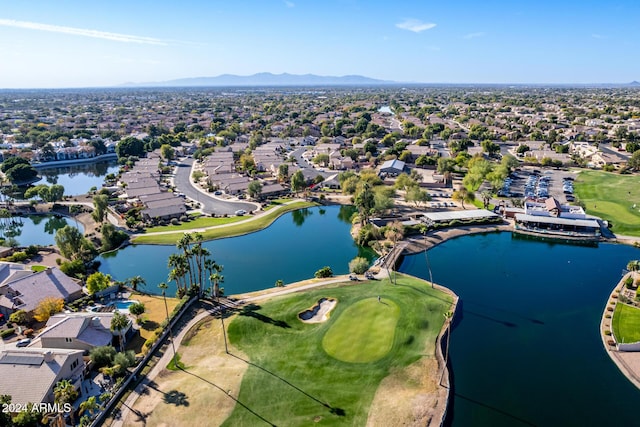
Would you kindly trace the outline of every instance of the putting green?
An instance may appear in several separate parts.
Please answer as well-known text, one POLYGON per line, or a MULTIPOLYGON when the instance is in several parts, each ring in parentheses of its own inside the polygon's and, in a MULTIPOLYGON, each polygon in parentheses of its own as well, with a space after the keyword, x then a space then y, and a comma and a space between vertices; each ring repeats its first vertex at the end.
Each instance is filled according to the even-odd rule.
POLYGON ((357 302, 348 307, 336 320, 324 336, 322 342, 323 347, 328 354, 336 359, 346 362, 355 363, 365 363, 377 361, 386 355, 391 349, 393 345, 396 327, 400 314, 400 308, 393 301, 383 298, 380 303, 377 298, 368 298, 357 302))

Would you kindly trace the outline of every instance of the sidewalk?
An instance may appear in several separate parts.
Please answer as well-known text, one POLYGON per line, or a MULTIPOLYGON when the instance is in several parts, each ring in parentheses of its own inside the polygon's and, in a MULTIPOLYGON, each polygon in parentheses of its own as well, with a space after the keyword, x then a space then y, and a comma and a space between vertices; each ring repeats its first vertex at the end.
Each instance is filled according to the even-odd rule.
MULTIPOLYGON (((165 345, 166 350, 150 371, 140 383, 128 396, 121 407, 119 417, 112 422, 111 427, 123 427, 127 425, 128 418, 136 415, 135 404, 140 395, 144 394, 147 387, 166 367, 173 356, 173 350, 170 346, 170 337, 165 345)), ((233 295, 234 299, 238 299, 243 303, 258 301, 264 299, 323 286, 330 284, 349 281, 348 274, 317 282, 301 285, 292 284, 283 288, 273 288, 273 290, 261 291, 259 295, 255 293, 250 293, 238 295, 233 295)), ((219 308, 212 306, 210 308, 194 317, 188 321, 174 338, 174 344, 177 352, 185 336, 192 327, 200 321, 215 314, 219 308)), ((379 274, 379 278, 383 277, 379 274)))

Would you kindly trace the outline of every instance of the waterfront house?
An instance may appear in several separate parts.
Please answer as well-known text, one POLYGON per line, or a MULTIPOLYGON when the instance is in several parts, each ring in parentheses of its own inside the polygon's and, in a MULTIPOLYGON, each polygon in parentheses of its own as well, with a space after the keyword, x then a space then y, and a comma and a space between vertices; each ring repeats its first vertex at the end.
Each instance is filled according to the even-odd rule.
MULTIPOLYGON (((95 347, 111 345, 119 340, 119 333, 111 331, 111 322, 114 316, 113 312, 79 312, 77 313, 61 313, 51 316, 45 327, 34 339, 29 348, 50 348, 80 350, 86 355, 95 347)), ((122 335, 126 337, 132 329, 131 319, 126 329, 122 335)))
POLYGON ((11 395, 11 403, 24 405, 28 403, 54 403, 54 387, 59 381, 68 379, 78 391, 82 382, 85 365, 83 358, 83 350, 66 349, 34 348, 22 348, 8 349, 0 351, 0 395, 11 395))
POLYGON ((48 267, 46 270, 20 277, 15 280, 4 283, 0 288, 0 312, 8 317, 13 312, 19 310, 23 310, 28 313, 32 312, 42 300, 48 297, 57 298, 61 298, 66 302, 70 302, 83 296, 82 288, 80 284, 64 274, 61 270, 56 267, 48 267))

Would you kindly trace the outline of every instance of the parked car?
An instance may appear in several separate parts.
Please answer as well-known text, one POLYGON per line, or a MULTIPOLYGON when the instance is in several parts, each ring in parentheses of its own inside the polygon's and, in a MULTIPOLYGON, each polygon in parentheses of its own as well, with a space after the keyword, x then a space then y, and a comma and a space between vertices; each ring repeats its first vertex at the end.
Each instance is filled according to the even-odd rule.
POLYGON ((245 215, 247 212, 245 210, 241 209, 236 211, 235 210, 235 215, 240 216, 245 215))
POLYGON ((219 191, 215 191, 214 194, 215 195, 222 195, 222 191, 218 190, 219 191))
POLYGON ((31 342, 31 339, 29 338, 25 338, 20 340, 16 343, 16 347, 24 347, 28 346, 31 342))

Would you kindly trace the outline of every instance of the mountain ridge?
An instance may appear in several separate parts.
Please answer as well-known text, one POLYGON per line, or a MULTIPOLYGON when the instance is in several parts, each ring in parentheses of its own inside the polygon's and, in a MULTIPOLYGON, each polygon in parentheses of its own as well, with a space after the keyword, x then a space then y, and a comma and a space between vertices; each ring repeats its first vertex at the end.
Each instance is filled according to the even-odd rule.
POLYGON ((210 86, 311 86, 344 85, 377 85, 398 84, 394 81, 381 80, 359 75, 329 76, 324 76, 312 74, 291 74, 287 73, 275 74, 268 72, 263 72, 250 75, 223 74, 211 77, 199 77, 183 78, 157 82, 126 83, 120 86, 133 87, 187 87, 210 86))

